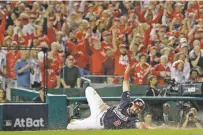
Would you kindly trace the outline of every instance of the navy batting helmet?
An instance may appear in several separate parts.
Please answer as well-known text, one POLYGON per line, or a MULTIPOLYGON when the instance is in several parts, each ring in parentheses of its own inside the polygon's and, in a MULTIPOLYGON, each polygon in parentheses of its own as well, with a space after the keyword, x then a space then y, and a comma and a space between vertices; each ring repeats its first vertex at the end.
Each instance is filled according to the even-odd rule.
POLYGON ((135 99, 135 100, 131 102, 131 106, 133 106, 138 109, 139 112, 143 111, 143 110, 145 107, 145 102, 141 99, 135 99))

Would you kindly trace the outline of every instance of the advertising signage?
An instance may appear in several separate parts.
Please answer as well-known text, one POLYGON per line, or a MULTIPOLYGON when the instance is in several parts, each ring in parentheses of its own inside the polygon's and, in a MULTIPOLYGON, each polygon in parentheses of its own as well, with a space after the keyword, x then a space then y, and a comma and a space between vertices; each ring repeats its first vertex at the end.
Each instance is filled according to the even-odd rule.
POLYGON ((20 104, 7 104, 3 105, 3 130, 11 131, 20 130, 42 130, 47 129, 48 121, 48 105, 46 104, 27 104, 29 103, 23 104, 24 103, 20 104))

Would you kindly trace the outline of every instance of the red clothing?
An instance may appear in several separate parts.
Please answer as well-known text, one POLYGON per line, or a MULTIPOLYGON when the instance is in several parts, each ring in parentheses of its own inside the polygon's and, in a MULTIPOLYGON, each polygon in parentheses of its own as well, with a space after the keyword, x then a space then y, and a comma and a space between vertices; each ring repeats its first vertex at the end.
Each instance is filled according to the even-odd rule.
POLYGON ((14 66, 17 60, 20 59, 21 55, 20 57, 20 51, 15 52, 9 51, 7 53, 7 58, 6 56, 7 60, 7 71, 8 77, 14 79, 15 81, 16 77, 15 70, 14 71, 14 66))
POLYGON ((157 15, 154 19, 150 21, 145 21, 150 25, 154 23, 158 23, 161 18, 163 14, 163 9, 159 9, 159 11, 157 15))
POLYGON ((62 65, 63 63, 58 53, 54 53, 53 55, 53 59, 54 57, 55 61, 51 62, 50 67, 51 65, 51 69, 53 69, 55 73, 59 73, 62 67, 61 63, 62 65))
POLYGON ((157 76, 157 80, 159 85, 164 85, 165 83, 164 78, 171 77, 167 75, 166 77, 163 77, 160 75, 161 71, 171 72, 169 67, 167 66, 163 66, 162 64, 158 64, 156 65, 155 66, 153 70, 152 69, 152 74, 156 76, 157 76))
POLYGON ((76 45, 71 41, 68 40, 66 43, 67 50, 71 52, 73 51, 76 45))
POLYGON ((79 40, 80 40, 84 39, 85 35, 85 33, 80 31, 78 31, 75 33, 75 37, 79 40))
POLYGON ((138 20, 142 23, 146 22, 145 21, 144 14, 145 13, 141 11, 140 6, 136 4, 136 6, 135 11, 138 16, 138 20))
POLYGON ((2 16, 2 22, 0 26, 0 46, 4 45, 3 44, 4 38, 4 36, 6 25, 6 15, 4 14, 3 16, 1 13, 0 11, 0 13, 2 16))
POLYGON ((130 64, 131 62, 131 57, 130 56, 132 52, 129 51, 126 56, 128 57, 124 58, 123 58, 119 50, 117 50, 114 55, 115 61, 115 69, 114 74, 117 75, 124 75, 126 64, 126 63, 130 64))
POLYGON ((109 43, 105 41, 102 41, 101 43, 102 49, 103 49, 108 46, 110 46, 112 49, 113 47, 112 43, 109 43))
POLYGON ((40 45, 40 43, 45 42, 49 45, 51 43, 47 35, 41 35, 37 37, 38 41, 38 45, 40 45))
POLYGON ((137 84, 142 85, 143 84, 147 84, 148 73, 147 75, 146 73, 149 67, 149 66, 146 62, 145 64, 141 66, 139 62, 135 67, 134 70, 134 75, 135 79, 134 77, 134 83, 137 84))
POLYGON ((152 27, 149 27, 149 29, 145 31, 144 36, 143 42, 144 46, 141 48, 139 52, 142 53, 147 53, 147 49, 149 44, 150 44, 150 40, 149 36, 150 38, 150 33, 152 29, 152 27))
POLYGON ((173 19, 174 18, 179 14, 182 19, 184 19, 184 17, 182 13, 180 12, 174 11, 170 14, 170 18, 173 19))
POLYGON ((119 25, 118 27, 119 31, 123 34, 125 34, 126 29, 127 30, 125 26, 126 25, 119 25))
MULTIPOLYGON (((57 85, 57 75, 55 71, 51 68, 47 69, 47 75, 48 73, 47 78, 47 84, 48 88, 55 88, 57 85)), ((40 66, 41 73, 42 77, 42 81, 41 82, 42 86, 44 86, 44 74, 45 76, 44 69, 44 62, 42 62, 40 66)))
POLYGON ((13 40, 17 42, 19 43, 17 44, 28 46, 29 40, 32 39, 33 39, 34 35, 34 33, 32 34, 23 35, 22 37, 17 36, 19 35, 17 34, 16 33, 13 37, 13 40))
POLYGON ((138 18, 141 23, 145 23, 145 22, 149 24, 150 25, 154 23, 158 23, 158 22, 162 16, 163 14, 163 9, 159 9, 157 16, 152 20, 148 21, 147 21, 144 16, 145 13, 141 11, 140 6, 136 6, 135 10, 138 16, 138 18))
MULTIPOLYGON (((74 56, 75 60, 75 65, 76 65, 82 68, 86 68, 89 63, 89 57, 86 51, 86 48, 84 44, 86 43, 79 43, 81 44, 77 44, 75 47, 74 45, 70 48, 74 48, 70 50, 72 50, 71 54, 74 56), (78 53, 81 52, 82 52, 82 54, 78 53)), ((73 44, 68 44, 71 45, 73 44)))
POLYGON ((96 50, 93 48, 91 48, 92 52, 92 55, 90 57, 90 70, 92 74, 98 75, 102 74, 103 69, 102 71, 102 65, 105 59, 105 57, 106 57, 104 52, 100 50, 96 50))
POLYGON ((48 32, 47 36, 50 42, 51 43, 55 41, 55 36, 56 38, 55 33, 56 32, 55 28, 51 27, 52 28, 48 28, 48 32))

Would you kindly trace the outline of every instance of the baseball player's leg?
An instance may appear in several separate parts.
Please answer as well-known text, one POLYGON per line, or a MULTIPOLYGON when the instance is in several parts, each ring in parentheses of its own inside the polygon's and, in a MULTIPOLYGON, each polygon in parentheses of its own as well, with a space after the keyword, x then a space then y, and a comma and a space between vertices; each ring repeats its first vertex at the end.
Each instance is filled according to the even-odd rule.
POLYGON ((72 130, 80 130, 91 129, 95 129, 96 122, 95 119, 94 119, 91 117, 81 120, 77 120, 68 124, 67 129, 72 130))
POLYGON ((90 108, 91 113, 91 117, 93 114, 93 116, 97 116, 98 115, 103 111, 106 109, 108 109, 108 107, 103 101, 96 91, 91 87, 87 87, 85 93, 86 93, 86 97, 90 108))

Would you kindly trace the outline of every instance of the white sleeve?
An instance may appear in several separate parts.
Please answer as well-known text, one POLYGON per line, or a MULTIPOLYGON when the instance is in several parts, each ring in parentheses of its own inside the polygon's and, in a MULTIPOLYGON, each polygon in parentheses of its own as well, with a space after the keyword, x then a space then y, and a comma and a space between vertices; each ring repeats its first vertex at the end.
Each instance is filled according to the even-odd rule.
POLYGON ((44 54, 41 50, 38 54, 38 58, 40 62, 42 62, 44 58, 44 54))
POLYGON ((4 58, 2 59, 4 59, 3 63, 2 63, 5 68, 7 61, 6 56, 6 52, 4 51, 3 50, 4 54, 4 58))
POLYGON ((190 64, 188 62, 184 64, 184 72, 183 70, 185 78, 187 81, 189 78, 191 69, 190 68, 190 64))
POLYGON ((22 31, 24 35, 27 35, 28 31, 27 25, 25 25, 24 27, 23 25, 22 31))
POLYGON ((178 81, 177 75, 177 71, 173 65, 175 64, 173 64, 171 68, 171 79, 175 79, 175 81, 178 81))
POLYGON ((156 36, 155 29, 153 28, 150 33, 150 38, 153 42, 156 38, 156 36))

